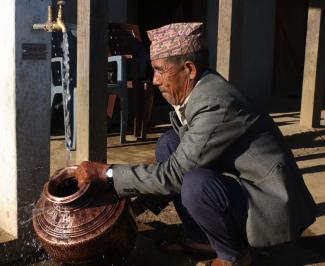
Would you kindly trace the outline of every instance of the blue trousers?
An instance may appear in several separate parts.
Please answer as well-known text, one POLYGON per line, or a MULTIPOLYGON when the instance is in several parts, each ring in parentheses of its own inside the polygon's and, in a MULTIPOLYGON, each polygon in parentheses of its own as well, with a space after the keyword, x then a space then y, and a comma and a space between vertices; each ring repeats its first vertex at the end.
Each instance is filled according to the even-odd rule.
MULTIPOLYGON (((241 187, 237 181, 231 177, 219 173, 211 169, 195 168, 184 175, 180 196, 179 194, 168 198, 173 201, 176 210, 183 223, 187 236, 194 241, 202 243, 208 243, 215 248, 217 255, 222 259, 230 261, 234 261, 242 255, 249 245, 246 236, 247 204, 247 198, 241 187)), ((156 155, 157 161, 162 162, 166 161, 169 157, 178 147, 180 140, 174 130, 169 130, 158 139, 156 150, 156 155)), ((148 196, 146 200, 151 201, 151 205, 155 201, 158 205, 165 201, 164 196, 159 196, 153 199, 148 196)))

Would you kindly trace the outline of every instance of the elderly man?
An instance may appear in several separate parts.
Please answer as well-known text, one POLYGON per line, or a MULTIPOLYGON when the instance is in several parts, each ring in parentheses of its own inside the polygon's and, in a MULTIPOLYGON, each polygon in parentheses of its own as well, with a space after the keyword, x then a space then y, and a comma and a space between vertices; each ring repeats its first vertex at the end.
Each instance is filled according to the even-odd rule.
MULTIPOLYGON (((211 265, 249 265, 251 262, 249 246, 263 247, 296 239, 315 219, 315 204, 304 182, 290 150, 286 147, 282 135, 270 117, 257 111, 244 97, 241 93, 219 75, 208 70, 208 56, 203 44, 203 23, 176 23, 149 31, 151 64, 154 71, 153 83, 158 86, 162 95, 175 109, 170 115, 172 130, 168 131, 159 138, 156 149, 157 163, 152 165, 109 165, 91 162, 82 162, 77 170, 76 176, 80 183, 97 181, 110 183, 120 197, 143 195, 168 195, 174 202, 177 211, 192 242, 187 242, 188 247, 205 250, 214 249, 216 256, 211 265)), ((178 249, 175 245, 169 249, 178 249)))

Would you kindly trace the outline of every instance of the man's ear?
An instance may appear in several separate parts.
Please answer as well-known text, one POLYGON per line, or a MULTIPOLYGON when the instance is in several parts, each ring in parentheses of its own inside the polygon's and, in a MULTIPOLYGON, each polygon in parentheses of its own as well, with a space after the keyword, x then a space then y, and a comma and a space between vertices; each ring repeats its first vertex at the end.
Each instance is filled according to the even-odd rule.
POLYGON ((190 79, 192 79, 193 80, 197 78, 198 73, 196 65, 191 61, 185 61, 185 67, 186 71, 188 71, 190 79))

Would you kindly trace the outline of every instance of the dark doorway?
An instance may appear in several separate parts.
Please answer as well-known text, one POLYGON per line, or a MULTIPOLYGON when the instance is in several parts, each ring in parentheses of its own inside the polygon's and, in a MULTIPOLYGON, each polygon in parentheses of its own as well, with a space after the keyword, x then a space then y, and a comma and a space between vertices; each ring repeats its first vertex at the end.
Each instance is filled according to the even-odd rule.
MULTIPOLYGON (((147 0, 128 0, 127 7, 128 5, 128 23, 138 24, 140 31, 142 40, 145 47, 149 53, 150 43, 147 36, 146 31, 172 23, 183 22, 202 22, 206 24, 206 0, 157 0, 153 1, 147 0)), ((151 122, 155 124, 162 123, 169 123, 169 119, 168 112, 173 109, 160 94, 159 90, 155 90, 154 103, 151 122)), ((150 63, 148 62, 148 71, 151 71, 150 63)))
MULTIPOLYGON (((159 0, 155 1, 143 0, 137 0, 137 17, 136 22, 140 27, 141 31, 146 47, 149 47, 149 42, 147 38, 146 31, 152 29, 171 23, 182 22, 200 21, 205 23, 206 13, 206 0, 159 0)), ((135 0, 128 0, 128 7, 132 9, 132 5, 134 5, 135 0)), ((133 10, 129 10, 129 14, 135 11, 134 8, 133 10)))
POLYGON ((304 63, 306 35, 308 10, 308 0, 277 0, 276 35, 275 47, 274 70, 274 87, 273 94, 277 96, 281 96, 297 98, 301 97, 304 63))

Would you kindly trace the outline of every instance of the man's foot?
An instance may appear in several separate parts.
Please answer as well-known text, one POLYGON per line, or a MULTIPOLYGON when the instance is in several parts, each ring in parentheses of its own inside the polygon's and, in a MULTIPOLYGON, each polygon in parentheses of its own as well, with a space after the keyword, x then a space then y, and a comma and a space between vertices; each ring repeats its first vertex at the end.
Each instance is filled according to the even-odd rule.
POLYGON ((252 261, 250 251, 247 251, 243 256, 236 261, 234 262, 223 260, 219 258, 218 257, 213 260, 203 261, 197 263, 196 266, 247 266, 251 265, 252 261))
POLYGON ((210 244, 201 243, 192 241, 192 240, 187 239, 185 240, 181 240, 170 242, 165 241, 161 244, 160 245, 160 249, 167 252, 178 252, 196 254, 217 254, 210 244))

